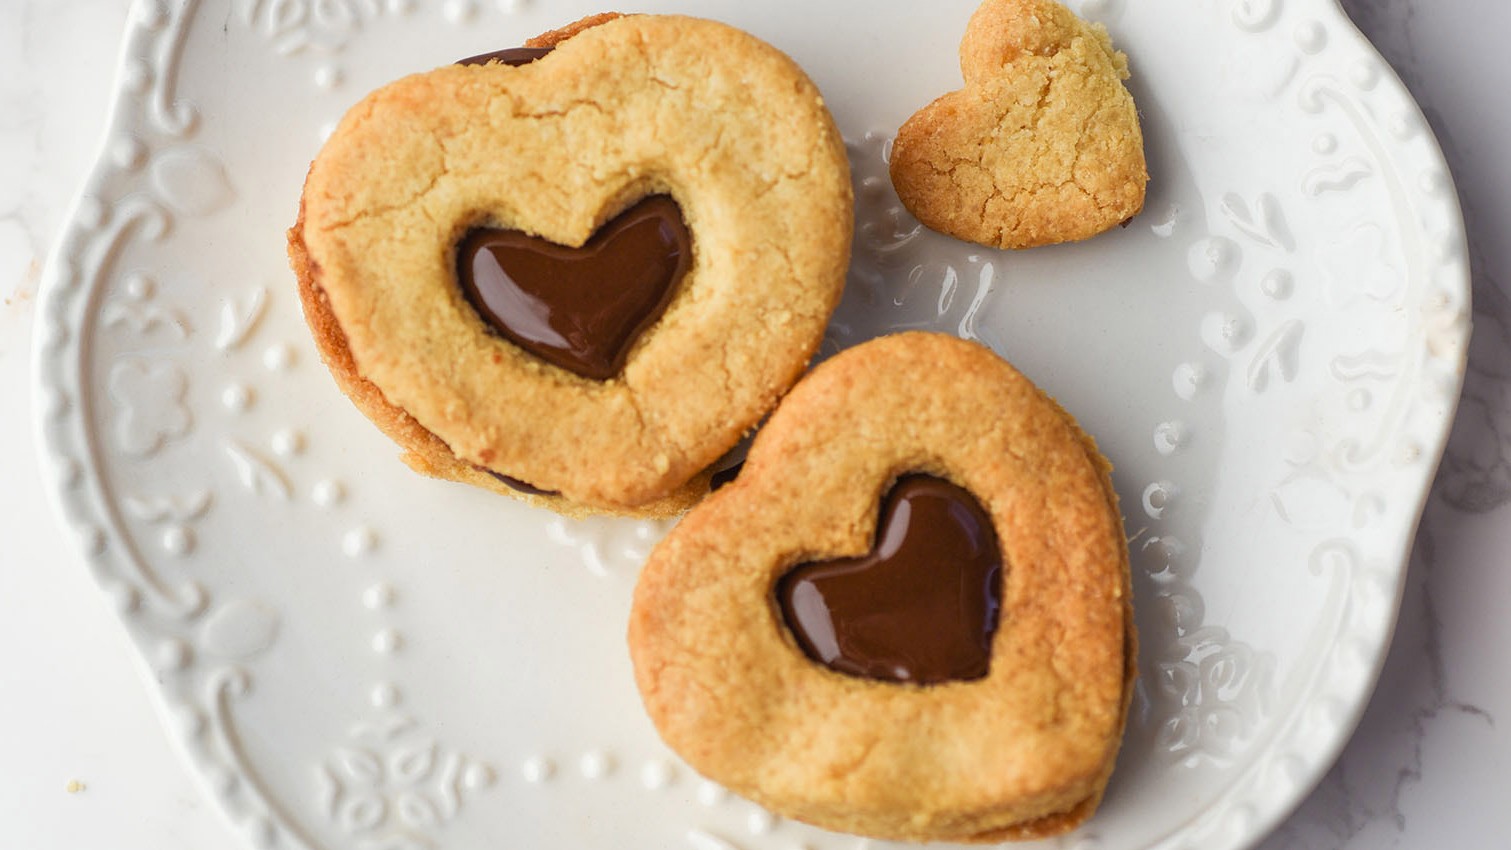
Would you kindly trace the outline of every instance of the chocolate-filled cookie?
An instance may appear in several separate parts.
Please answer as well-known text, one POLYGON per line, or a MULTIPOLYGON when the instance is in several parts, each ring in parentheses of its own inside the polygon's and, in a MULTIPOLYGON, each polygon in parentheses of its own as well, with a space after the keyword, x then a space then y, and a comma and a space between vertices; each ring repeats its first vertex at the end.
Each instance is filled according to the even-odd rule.
POLYGON ((767 44, 723 24, 686 17, 602 15, 531 41, 532 51, 513 51, 408 77, 371 93, 348 112, 312 164, 288 245, 309 324, 338 385, 399 446, 414 469, 542 502, 561 511, 665 515, 678 513, 707 492, 710 466, 759 420, 805 368, 843 288, 852 228, 851 189, 842 141, 815 86, 791 60, 767 44))
POLYGON ((739 477, 695 507, 651 554, 635 591, 628 640, 643 703, 664 740, 700 772, 780 814, 836 830, 907 841, 991 841, 1040 837, 1067 831, 1090 816, 1102 796, 1120 744, 1134 676, 1135 644, 1127 550, 1107 462, 1068 414, 1005 361, 979 345, 936 334, 907 333, 868 342, 828 360, 797 385, 758 434, 739 477))

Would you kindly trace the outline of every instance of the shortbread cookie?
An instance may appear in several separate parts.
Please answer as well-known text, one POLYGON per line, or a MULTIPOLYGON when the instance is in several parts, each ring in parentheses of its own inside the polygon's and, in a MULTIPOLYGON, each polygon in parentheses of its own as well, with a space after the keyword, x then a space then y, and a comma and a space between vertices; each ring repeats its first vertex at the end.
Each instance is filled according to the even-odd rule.
POLYGON ((642 700, 665 741, 701 773, 777 813, 828 828, 892 840, 990 841, 1039 837, 1070 830, 1094 811, 1113 767, 1131 694, 1135 650, 1127 551, 1107 463, 1068 415, 1008 364, 981 346, 939 334, 907 333, 870 342, 830 359, 797 385, 758 434, 739 478, 697 505, 652 553, 636 588, 628 638, 642 700))
POLYGON ((772 47, 722 24, 680 16, 599 16, 536 40, 541 55, 444 67, 398 81, 373 93, 347 113, 311 167, 289 248, 310 323, 339 384, 406 451, 405 460, 421 471, 513 493, 522 487, 560 510, 674 514, 707 491, 708 467, 767 411, 805 367, 840 296, 848 261, 853 203, 843 145, 818 92, 797 66, 772 47))
POLYGON ((1132 97, 1122 82, 1130 76, 1125 55, 1114 49, 1104 26, 1084 22, 1055 0, 985 0, 970 19, 959 53, 965 88, 942 96, 912 116, 898 131, 890 161, 891 179, 903 204, 926 226, 961 239, 993 247, 1024 248, 1089 238, 1131 218, 1141 210, 1148 178, 1138 117, 1132 97))

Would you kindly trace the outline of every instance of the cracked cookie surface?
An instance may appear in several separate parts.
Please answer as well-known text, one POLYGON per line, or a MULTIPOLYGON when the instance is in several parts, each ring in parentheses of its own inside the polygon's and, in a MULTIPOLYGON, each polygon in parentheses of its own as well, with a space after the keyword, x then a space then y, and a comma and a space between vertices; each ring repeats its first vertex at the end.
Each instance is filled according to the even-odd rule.
POLYGON ((851 234, 851 189, 843 145, 818 92, 799 68, 775 48, 725 25, 691 17, 601 16, 532 41, 557 48, 531 65, 450 66, 412 76, 375 91, 347 113, 311 167, 289 248, 310 323, 337 380, 363 411, 406 450, 405 460, 420 471, 510 492, 494 472, 561 495, 544 501, 566 512, 675 513, 706 492, 707 468, 757 421, 807 365, 843 287, 851 234), (455 283, 455 246, 470 228, 486 226, 520 231, 576 247, 621 210, 652 193, 675 198, 692 235, 694 259, 665 312, 635 343, 620 374, 597 382, 548 365, 489 331, 455 283))
POLYGON ((1127 551, 1108 464, 1067 413, 1011 366, 982 346, 938 334, 906 333, 866 343, 824 362, 794 388, 758 434, 739 477, 694 508, 653 552, 636 586, 628 639, 643 702, 664 740, 696 770, 777 813, 828 828, 892 840, 993 841, 1042 837, 1068 831, 1091 815, 1111 774, 1131 694, 1135 650, 1127 551), (808 657, 784 625, 772 588, 797 563, 861 555, 873 544, 880 500, 898 478, 916 471, 942 478, 968 490, 990 516, 1002 553, 1001 607, 985 678, 919 686, 843 675, 808 657))
POLYGON ((1103 26, 1084 22, 1054 0, 986 0, 972 16, 959 50, 965 88, 946 94, 916 113, 899 129, 890 160, 891 179, 903 203, 925 226, 964 240, 1000 248, 1024 248, 1089 238, 1131 218, 1141 210, 1148 177, 1136 107, 1123 82, 1129 75, 1126 57, 1114 49, 1103 26))

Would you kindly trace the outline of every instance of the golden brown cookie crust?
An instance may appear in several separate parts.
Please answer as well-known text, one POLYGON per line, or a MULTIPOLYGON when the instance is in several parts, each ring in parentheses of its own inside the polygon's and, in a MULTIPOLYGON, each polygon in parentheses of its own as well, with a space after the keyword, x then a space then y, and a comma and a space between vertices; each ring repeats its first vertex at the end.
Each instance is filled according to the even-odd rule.
POLYGON ((890 159, 891 178, 902 202, 925 226, 964 240, 1000 248, 1024 248, 1089 238, 1131 218, 1141 210, 1148 178, 1136 106, 1122 82, 1130 76, 1125 55, 1115 50, 1104 27, 1083 21, 1054 0, 987 0, 973 14, 959 49, 965 88, 944 95, 912 116, 899 130, 890 159))
POLYGON ((526 40, 523 46, 531 48, 555 47, 570 38, 590 28, 626 16, 621 13, 615 12, 606 12, 587 16, 563 27, 551 30, 526 40))
MULTIPOLYGON (((572 35, 547 56, 529 65, 450 66, 410 77, 375 91, 349 112, 312 166, 290 251, 321 300, 344 338, 354 373, 445 448, 462 467, 483 466, 602 510, 621 511, 672 498, 741 437, 800 374, 817 345, 843 286, 851 232, 850 182, 842 142, 815 87, 788 57, 754 38, 724 25, 690 18, 640 15, 610 19, 572 35), (597 383, 546 365, 486 330, 453 281, 453 246, 470 227, 484 225, 518 229, 567 245, 581 244, 599 225, 639 198, 657 192, 676 197, 694 238, 694 262, 664 316, 637 343, 621 376, 597 383)), ((410 453, 447 477, 492 478, 449 469, 401 439, 410 453)))
POLYGON ((1113 767, 1131 691, 1134 649, 1127 550, 1105 459, 1062 410, 1007 363, 978 345, 939 335, 909 333, 868 342, 821 365, 792 391, 757 437, 740 477, 693 509, 653 553, 636 587, 628 639, 642 698, 662 737, 699 772, 784 815, 828 828, 894 840, 991 841, 1052 835, 1073 828, 1094 810, 1113 767), (1001 614, 988 675, 980 680, 925 686, 884 683, 837 674, 804 656, 782 621, 771 590, 777 578, 798 562, 863 554, 872 544, 879 500, 899 475, 916 471, 940 475, 970 490, 992 517, 1005 559, 1001 614))

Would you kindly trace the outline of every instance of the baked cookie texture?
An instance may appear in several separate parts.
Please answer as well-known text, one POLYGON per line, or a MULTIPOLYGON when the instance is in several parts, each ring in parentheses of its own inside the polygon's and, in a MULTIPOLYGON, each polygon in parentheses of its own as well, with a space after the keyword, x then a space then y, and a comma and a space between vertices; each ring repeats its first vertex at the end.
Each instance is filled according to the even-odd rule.
POLYGON ((1136 106, 1122 82, 1130 77, 1125 55, 1114 49, 1104 26, 1083 21, 1055 0, 986 0, 971 17, 959 50, 965 88, 946 94, 916 113, 899 129, 890 158, 891 179, 904 206, 927 227, 964 240, 1001 248, 1025 248, 1089 238, 1129 219, 1141 211, 1148 177, 1136 106))
POLYGON ((715 22, 683 17, 602 15, 530 41, 555 50, 529 65, 450 66, 408 77, 371 93, 347 113, 311 166, 288 248, 309 324, 336 381, 357 406, 404 449, 404 461, 421 473, 460 480, 571 512, 675 515, 707 492, 708 467, 758 421, 803 371, 842 292, 852 231, 852 197, 844 146, 818 91, 791 59, 752 36, 715 22), (617 213, 653 193, 673 196, 693 237, 694 260, 661 318, 637 340, 620 375, 597 382, 546 364, 489 331, 455 282, 455 247, 467 230, 482 226, 519 230, 566 246, 580 245, 617 213), (503 474, 560 496, 523 495, 489 473, 503 474))
POLYGON ((877 339, 828 360, 797 385, 759 433, 739 478, 695 507, 651 554, 634 594, 628 641, 643 702, 664 740, 702 774, 783 815, 831 829, 892 840, 980 842, 1035 838, 1065 832, 1091 816, 1113 769, 1131 695, 1136 651, 1127 550, 1107 462, 1067 413, 1008 364, 980 345, 936 334, 910 333, 877 339), (772 586, 796 563, 864 554, 873 543, 879 501, 900 475, 922 471, 964 486, 990 514, 1005 559, 1000 614, 985 678, 924 686, 876 681, 836 673, 804 655, 776 609, 772 586))

